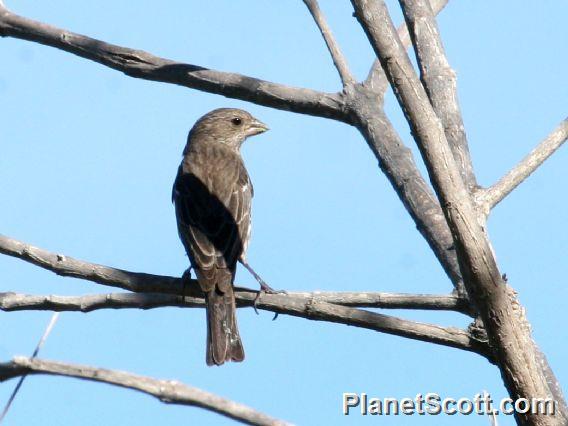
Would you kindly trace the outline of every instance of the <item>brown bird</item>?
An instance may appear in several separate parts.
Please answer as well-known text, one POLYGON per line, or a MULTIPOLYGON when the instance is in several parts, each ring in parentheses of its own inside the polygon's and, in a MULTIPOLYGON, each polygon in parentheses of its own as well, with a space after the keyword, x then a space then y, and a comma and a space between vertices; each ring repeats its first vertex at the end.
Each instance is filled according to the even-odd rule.
POLYGON ((267 126, 244 110, 223 108, 214 110, 200 118, 190 131, 174 185, 172 197, 174 203, 179 234, 206 299, 207 333, 206 361, 208 365, 220 365, 227 361, 242 361, 245 356, 236 321, 236 309, 233 285, 238 260, 260 281, 262 290, 271 290, 250 267, 244 259, 251 232, 251 203, 253 195, 253 187, 240 154, 240 147, 247 137, 259 134, 268 130, 267 126))

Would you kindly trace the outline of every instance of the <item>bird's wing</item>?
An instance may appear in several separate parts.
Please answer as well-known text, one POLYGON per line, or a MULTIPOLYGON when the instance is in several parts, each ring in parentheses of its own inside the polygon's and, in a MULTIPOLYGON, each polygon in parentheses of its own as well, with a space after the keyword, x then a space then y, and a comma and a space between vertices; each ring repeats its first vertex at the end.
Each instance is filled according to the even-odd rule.
MULTIPOLYGON (((239 156, 209 155, 196 153, 187 157, 180 167, 174 184, 173 193, 179 234, 193 266, 201 271, 204 277, 208 275, 208 271, 215 275, 215 269, 228 269, 234 274, 237 261, 244 251, 250 231, 250 213, 252 194, 252 187, 247 173, 239 156)), ((207 279, 201 283, 202 287, 209 287, 212 283, 207 279)), ((205 292, 211 288, 203 288, 205 292)))
POLYGON ((236 212, 234 216, 238 229, 239 237, 242 247, 238 254, 237 259, 245 256, 250 238, 252 226, 252 217, 251 213, 252 199, 254 192, 253 186, 248 174, 244 166, 241 161, 238 173, 238 179, 229 199, 229 210, 236 212))

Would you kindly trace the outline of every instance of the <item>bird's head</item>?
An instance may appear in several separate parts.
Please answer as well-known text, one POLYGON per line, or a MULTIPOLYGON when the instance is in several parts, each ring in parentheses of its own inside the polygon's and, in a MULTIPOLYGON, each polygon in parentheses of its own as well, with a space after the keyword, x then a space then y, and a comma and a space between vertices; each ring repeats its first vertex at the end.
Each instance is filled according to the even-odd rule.
POLYGON ((263 123, 244 110, 227 108, 220 108, 212 111, 206 114, 197 121, 189 133, 188 139, 189 145, 193 140, 198 140, 206 143, 215 142, 220 142, 238 150, 246 138, 268 131, 268 127, 263 123))

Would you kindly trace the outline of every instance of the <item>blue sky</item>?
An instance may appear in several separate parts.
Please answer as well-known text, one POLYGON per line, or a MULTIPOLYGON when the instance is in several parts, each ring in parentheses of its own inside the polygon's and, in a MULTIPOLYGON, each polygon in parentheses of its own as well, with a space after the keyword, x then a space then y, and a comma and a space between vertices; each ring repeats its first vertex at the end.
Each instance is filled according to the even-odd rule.
MULTIPOLYGON (((372 153, 355 129, 337 122, 270 109, 180 87, 138 80, 55 49, 15 39, 0 39, 0 200, 0 232, 55 252, 124 269, 180 276, 188 262, 178 239, 170 193, 187 133, 197 117, 216 107, 245 108, 272 128, 270 132, 246 142, 242 152, 255 187, 253 235, 248 254, 250 263, 273 287, 291 290, 356 290, 431 293, 450 292, 451 285, 380 170, 372 153)), ((64 313, 40 355, 45 358, 123 370, 160 378, 174 378, 298 424, 369 424, 488 425, 486 417, 449 417, 369 418, 341 415, 341 392, 364 392, 377 397, 414 397, 417 393, 435 392, 455 398, 470 397, 486 389, 496 400, 506 395, 497 369, 477 355, 355 328, 282 316, 273 322, 271 313, 242 309, 237 313, 247 358, 245 363, 209 369, 204 363, 205 319, 203 310, 169 308, 149 311, 100 311, 88 314, 64 313)), ((457 73, 460 101, 479 184, 489 186, 520 160, 566 116, 567 2, 451 2, 438 19, 449 59, 457 73)), ((163 57, 293 85, 327 91, 339 91, 340 83, 319 33, 301 1, 173 1, 157 6, 155 2, 108 2, 57 0, 46 2, 9 0, 7 6, 16 13, 116 44, 142 49, 163 57)), ((564 147, 492 212, 488 227, 500 265, 526 308, 535 338, 567 391, 568 349, 565 326, 568 218, 564 184, 568 177, 568 153, 564 147)), ((229 420, 196 408, 163 405, 147 395, 67 378, 28 377, 7 419, 6 425, 51 424, 232 424, 229 420)), ((55 275, 18 260, 0 256, 1 291, 69 295, 113 292, 110 288, 55 275)), ((347 2, 324 0, 320 2, 357 78, 365 77, 374 56, 347 2)), ((0 360, 31 353, 51 315, 47 312, 0 313, 0 360)), ((456 314, 392 311, 392 315, 445 325, 468 326, 467 318, 456 314)), ((400 133, 419 158, 396 102, 389 94, 386 109, 400 133)), ((240 270, 236 282, 256 288, 254 278, 240 270)), ((0 403, 6 400, 16 382, 0 385, 0 403)), ((388 2, 397 23, 402 19, 396 3, 388 2)), ((499 418, 499 425, 513 425, 512 418, 499 418)))

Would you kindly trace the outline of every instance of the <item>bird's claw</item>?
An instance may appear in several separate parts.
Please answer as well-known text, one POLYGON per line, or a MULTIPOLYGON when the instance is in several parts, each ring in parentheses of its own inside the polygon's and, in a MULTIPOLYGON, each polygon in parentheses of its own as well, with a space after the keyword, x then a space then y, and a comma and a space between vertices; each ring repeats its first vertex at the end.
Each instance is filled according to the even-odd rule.
MULTIPOLYGON (((260 291, 258 291, 256 296, 253 302, 253 308, 256 314, 259 315, 258 308, 257 310, 257 305, 263 293, 270 294, 286 294, 288 293, 284 290, 275 290, 269 286, 266 282, 263 281, 259 283, 260 285, 260 291)), ((272 320, 275 321, 279 314, 276 312, 272 320)))
POLYGON ((284 290, 276 290, 270 287, 266 282, 261 282, 260 285, 261 289, 259 293, 262 292, 264 292, 268 294, 286 294, 288 293, 284 290))
POLYGON ((259 315, 258 309, 257 306, 259 300, 261 295, 262 291, 259 291, 254 299, 253 304, 253 308, 256 314, 259 315))

